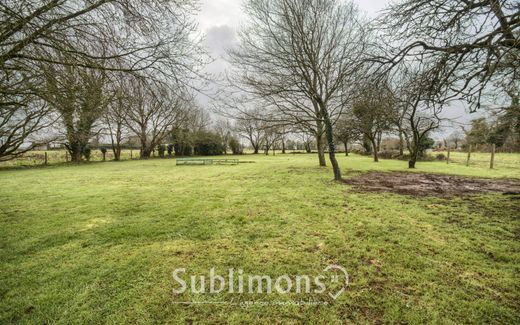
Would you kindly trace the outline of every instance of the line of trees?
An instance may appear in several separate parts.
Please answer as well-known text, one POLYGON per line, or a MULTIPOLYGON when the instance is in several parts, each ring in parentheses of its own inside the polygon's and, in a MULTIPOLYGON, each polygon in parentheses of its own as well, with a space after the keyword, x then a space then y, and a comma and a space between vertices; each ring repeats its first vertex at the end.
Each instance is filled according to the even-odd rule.
POLYGON ((327 166, 327 154, 336 180, 341 180, 341 169, 336 158, 337 142, 343 143, 348 154, 349 145, 358 140, 378 162, 383 137, 392 134, 398 136, 399 156, 408 153, 409 167, 413 168, 431 142, 431 134, 441 126, 443 113, 453 101, 466 101, 473 111, 485 106, 493 109, 493 120, 489 123, 486 139, 498 147, 518 143, 520 138, 520 73, 520 5, 514 0, 457 1, 453 0, 401 0, 390 5, 378 19, 368 20, 350 0, 247 0, 244 7, 249 19, 239 34, 239 45, 229 51, 230 70, 226 89, 222 89, 214 108, 227 119, 212 122, 209 114, 196 105, 195 94, 207 78, 202 72, 209 58, 201 46, 193 19, 197 9, 196 0, 99 0, 74 2, 17 0, 3 2, 0 8, 0 161, 15 158, 38 145, 53 140, 63 143, 74 161, 84 160, 90 152, 89 142, 96 137, 108 138, 115 158, 119 160, 124 143, 131 139, 138 142, 143 160, 155 150, 183 155, 229 153, 241 153, 241 140, 247 141, 255 153, 302 147, 308 152, 317 149, 319 166, 327 166))
POLYGON ((2 2, 0 9, 1 24, 0 31, 0 161, 12 159, 43 143, 58 141, 66 147, 73 161, 78 162, 88 157, 90 140, 102 133, 110 138, 116 159, 120 158, 122 141, 131 135, 140 138, 141 158, 148 158, 152 150, 176 128, 186 122, 194 108, 193 100, 194 78, 203 78, 200 72, 207 57, 197 38, 193 16, 197 9, 195 1, 163 0, 141 1, 137 0, 53 1, 18 0, 2 2))
POLYGON ((239 33, 240 45, 229 52, 232 70, 228 79, 229 87, 219 104, 219 111, 234 117, 257 153, 260 135, 266 124, 301 130, 315 138, 320 166, 326 165, 325 156, 327 151, 336 181, 341 179, 341 171, 336 156, 336 141, 343 143, 348 155, 348 144, 360 140, 377 162, 382 136, 395 133, 399 139, 399 152, 402 157, 408 151, 410 169, 415 167, 416 163, 433 143, 430 137, 442 124, 442 111, 454 101, 465 100, 474 111, 485 104, 497 107, 496 103, 485 98, 490 94, 507 94, 512 99, 498 115, 504 130, 501 137, 518 134, 518 121, 520 30, 520 6, 513 0, 496 1, 404 0, 391 4, 377 20, 368 21, 351 1, 331 0, 249 0, 244 7, 250 20, 239 33))

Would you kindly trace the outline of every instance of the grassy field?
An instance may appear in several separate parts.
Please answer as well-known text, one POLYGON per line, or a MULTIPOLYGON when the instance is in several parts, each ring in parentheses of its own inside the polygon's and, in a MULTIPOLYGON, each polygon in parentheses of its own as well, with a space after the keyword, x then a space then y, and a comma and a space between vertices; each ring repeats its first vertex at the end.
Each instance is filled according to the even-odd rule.
MULTIPOLYGON (((237 166, 175 166, 174 160, 131 161, 52 166, 45 168, 0 170, 0 323, 136 323, 242 323, 246 324, 380 322, 459 324, 464 323, 520 323, 520 211, 518 202, 498 193, 461 198, 414 197, 387 193, 358 193, 349 186, 331 181, 331 169, 317 167, 317 157, 311 155, 239 156, 256 162, 237 166), (229 268, 243 269, 245 274, 288 275, 317 273, 330 264, 340 264, 350 273, 350 284, 337 302, 322 294, 238 294, 222 293, 217 295, 173 294, 172 270, 181 267, 195 275, 207 274, 213 266, 222 274, 229 268), (327 301, 328 305, 285 305, 274 302, 308 299, 327 301), (212 302, 234 302, 238 304, 177 304, 182 301, 212 302), (266 306, 240 304, 252 300, 273 302, 266 306)), ((475 156, 475 164, 468 168, 461 162, 462 156, 453 163, 437 162, 419 163, 417 171, 497 178, 520 177, 519 155, 497 156, 497 169, 491 170, 475 156)), ((370 170, 406 170, 406 162, 385 160, 375 165, 369 157, 340 157, 340 163, 346 177, 370 170)))

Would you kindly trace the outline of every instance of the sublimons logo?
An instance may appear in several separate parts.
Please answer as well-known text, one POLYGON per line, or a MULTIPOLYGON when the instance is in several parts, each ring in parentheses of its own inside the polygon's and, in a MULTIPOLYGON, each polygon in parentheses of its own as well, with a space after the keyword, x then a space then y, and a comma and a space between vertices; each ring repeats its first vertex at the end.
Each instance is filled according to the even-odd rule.
POLYGON ((245 293, 250 294, 260 293, 269 294, 273 293, 282 294, 296 293, 301 294, 328 294, 332 299, 336 300, 345 290, 349 284, 349 276, 346 270, 342 267, 338 265, 330 265, 325 268, 321 274, 315 276, 303 275, 290 276, 286 274, 274 278, 268 275, 245 275, 242 269, 235 270, 234 268, 230 268, 225 275, 217 274, 215 267, 211 268, 207 275, 188 275, 185 268, 179 268, 174 270, 172 275, 175 282, 175 286, 172 292, 176 295, 182 294, 188 291, 194 294, 216 294, 220 293, 241 294, 245 293))

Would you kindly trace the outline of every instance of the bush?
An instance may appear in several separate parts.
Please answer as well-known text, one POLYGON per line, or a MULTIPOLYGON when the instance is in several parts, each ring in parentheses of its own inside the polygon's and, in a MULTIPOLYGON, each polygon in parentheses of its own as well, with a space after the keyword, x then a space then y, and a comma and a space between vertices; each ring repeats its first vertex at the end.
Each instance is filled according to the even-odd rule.
POLYGON ((242 146, 238 140, 234 138, 231 138, 230 142, 229 140, 229 145, 233 154, 235 155, 239 155, 243 154, 243 150, 242 146))
POLYGON ((399 151, 386 150, 388 151, 383 151, 378 153, 379 158, 386 159, 399 159, 400 157, 399 151))
POLYGON ((436 156, 429 154, 424 155, 422 158, 419 158, 419 161, 434 161, 438 158, 436 156))
POLYGON ((83 155, 87 161, 90 161, 91 155, 91 149, 89 145, 86 145, 83 149, 83 155))
POLYGON ((174 145, 172 144, 168 144, 167 148, 168 156, 171 157, 173 153, 174 149, 174 145))
POLYGON ((436 160, 443 161, 447 160, 446 159, 446 156, 445 155, 441 153, 442 154, 437 154, 436 156, 436 160))
POLYGON ((194 147, 194 151, 195 155, 205 156, 222 155, 224 152, 224 148, 221 137, 218 134, 210 132, 199 132, 196 136, 194 147))
POLYGON ((106 147, 101 147, 100 150, 102 154, 103 158, 103 161, 105 161, 106 157, 107 149, 106 147))
POLYGON ((193 153, 193 149, 192 145, 186 142, 178 142, 173 145, 174 147, 175 155, 178 156, 191 156, 193 153))
POLYGON ((194 134, 190 130, 186 129, 175 129, 171 135, 171 139, 173 146, 173 150, 176 156, 191 156, 193 152, 193 144, 194 134))
POLYGON ((360 150, 360 149, 355 148, 351 150, 348 152, 355 154, 361 155, 364 156, 368 156, 372 154, 370 153, 368 153, 363 149, 360 150))
POLYGON ((166 147, 164 144, 161 144, 157 146, 157 150, 159 154, 160 159, 165 157, 166 147))

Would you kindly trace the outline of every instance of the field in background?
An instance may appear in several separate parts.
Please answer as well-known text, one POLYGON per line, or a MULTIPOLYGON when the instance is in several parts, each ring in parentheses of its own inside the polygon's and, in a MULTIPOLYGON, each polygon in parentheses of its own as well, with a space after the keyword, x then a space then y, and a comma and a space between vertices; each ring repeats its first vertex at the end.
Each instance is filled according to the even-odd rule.
MULTIPOLYGON (((44 165, 45 161, 45 153, 47 153, 47 161, 48 165, 52 165, 63 164, 70 160, 70 156, 68 156, 65 150, 50 150, 46 151, 31 151, 26 153, 20 157, 10 161, 0 162, 0 168, 10 167, 33 166, 37 166, 44 165)), ((139 149, 134 150, 123 150, 121 156, 121 160, 130 160, 132 156, 133 159, 139 159, 139 149)), ((90 162, 103 161, 103 156, 100 150, 92 150, 90 162)), ((114 155, 113 155, 112 151, 108 150, 105 157, 107 161, 113 160, 114 155)))
MULTIPOLYGON (((520 168, 520 153, 497 153, 495 156, 495 167, 500 168, 509 168, 513 169, 520 168)), ((470 166, 475 167, 485 168, 489 168, 491 155, 490 153, 483 153, 478 152, 474 153, 471 153, 470 162, 470 166)), ((459 152, 451 152, 450 155, 450 161, 457 164, 466 165, 467 159, 467 153, 459 152)))
MULTIPOLYGON (((518 201, 499 194, 490 194, 461 198, 416 197, 387 193, 358 193, 350 186, 333 182, 331 168, 318 168, 316 155, 237 156, 256 162, 234 166, 178 166, 170 159, 50 166, 46 168, 6 169, 0 171, 0 323, 248 323, 262 324, 291 323, 496 323, 520 323, 520 288, 518 279, 520 260, 520 228, 518 201), (171 294, 175 284, 170 273, 181 266, 194 275, 206 275, 213 266, 222 274, 229 268, 243 269, 245 274, 284 275, 315 274, 331 263, 343 265, 350 274, 351 284, 337 302, 320 295, 236 295, 225 293, 215 295, 171 294), (247 300, 284 301, 301 299, 325 300, 331 304, 323 306, 272 305, 268 306, 210 305, 180 305, 178 301, 242 301, 247 300)), ((496 170, 490 170, 484 163, 468 167, 459 162, 448 164, 438 161, 419 163, 416 171, 486 177, 520 177, 519 156, 498 154, 496 170)), ((370 157, 339 155, 340 162, 345 178, 370 170, 389 171, 394 170, 407 171, 406 162, 390 160, 373 163, 370 157)))
MULTIPOLYGON (((0 162, 0 169, 12 167, 37 166, 45 165, 45 151, 31 151, 14 160, 4 162, 0 162)), ((520 153, 496 153, 495 158, 495 168, 504 170, 509 169, 513 170, 520 169, 520 153)), ((471 154, 470 167, 476 167, 482 169, 489 168, 491 153, 484 153, 476 152, 471 154)), ((65 150, 52 150, 47 152, 47 161, 48 165, 57 165, 66 163, 67 156, 65 150)), ((461 152, 450 152, 450 162, 457 165, 466 165, 467 159, 467 153, 461 152)), ((139 149, 122 151, 121 160, 139 159, 139 149)), ((102 153, 98 150, 92 150, 91 158, 91 162, 101 162, 103 159, 102 153)), ((113 154, 109 149, 106 154, 106 161, 113 161, 113 154)), ((287 151, 287 155, 300 154, 304 154, 304 151, 287 151)), ((430 155, 434 157, 440 154, 448 155, 446 152, 435 152, 430 155)), ((344 155, 344 153, 338 153, 338 157, 344 155)), ((278 151, 277 155, 282 154, 278 151)))

